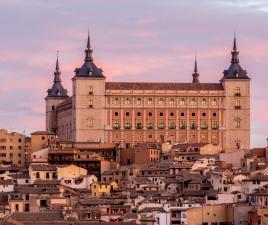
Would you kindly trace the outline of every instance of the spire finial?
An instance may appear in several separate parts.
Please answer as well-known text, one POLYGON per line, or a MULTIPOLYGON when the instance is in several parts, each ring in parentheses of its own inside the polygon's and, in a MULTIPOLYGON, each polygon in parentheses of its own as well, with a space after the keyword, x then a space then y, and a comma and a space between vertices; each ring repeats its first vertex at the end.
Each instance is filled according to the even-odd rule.
POLYGON ((59 67, 59 62, 58 58, 59 54, 59 52, 57 49, 57 54, 56 65, 54 75, 54 83, 61 83, 60 73, 61 74, 59 67))
POLYGON ((232 63, 239 63, 239 56, 238 58, 239 51, 237 49, 236 34, 235 32, 234 35, 233 48, 231 52, 232 56, 231 64, 232 63))
POLYGON ((199 76, 197 64, 197 57, 195 54, 195 56, 194 71, 192 75, 193 77, 192 83, 200 83, 199 78, 199 76))
POLYGON ((94 51, 91 49, 90 36, 89 29, 88 31, 87 46, 86 45, 85 53, 86 53, 85 57, 85 61, 93 61, 92 52, 94 51))

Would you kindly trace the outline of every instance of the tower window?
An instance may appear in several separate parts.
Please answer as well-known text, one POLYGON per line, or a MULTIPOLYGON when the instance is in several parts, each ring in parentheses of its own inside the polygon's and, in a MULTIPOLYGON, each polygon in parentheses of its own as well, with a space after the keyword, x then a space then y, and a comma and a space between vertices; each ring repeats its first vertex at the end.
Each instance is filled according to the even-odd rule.
POLYGON ((193 117, 195 117, 195 113, 193 111, 192 116, 193 117))
POLYGON ((235 96, 240 96, 241 94, 241 92, 240 87, 236 87, 235 90, 235 96))
POLYGON ((182 118, 185 114, 184 112, 181 112, 180 116, 181 115, 182 118))
POLYGON ((55 106, 53 104, 52 109, 53 112, 55 110, 55 106))
POLYGON ((217 115, 217 113, 213 113, 213 117, 216 117, 217 115))
POLYGON ((93 127, 93 120, 94 119, 90 118, 88 120, 88 127, 93 127))
POLYGON ((152 116, 152 112, 150 112, 149 111, 148 116, 152 116))
POLYGON ((236 99, 235 102, 235 109, 241 109, 240 99, 236 99))
POLYGON ((92 95, 93 93, 93 86, 89 86, 89 95, 92 95))
POLYGON ((92 108, 93 108, 93 100, 91 99, 89 99, 89 107, 92 108))
POLYGON ((137 116, 141 116, 141 112, 137 112, 137 116))

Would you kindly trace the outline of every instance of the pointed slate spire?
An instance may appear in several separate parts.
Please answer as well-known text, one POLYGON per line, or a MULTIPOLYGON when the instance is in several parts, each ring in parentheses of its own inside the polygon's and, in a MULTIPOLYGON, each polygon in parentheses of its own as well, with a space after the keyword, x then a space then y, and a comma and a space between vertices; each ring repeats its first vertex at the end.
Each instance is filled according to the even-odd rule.
POLYGON ((60 73, 61 74, 59 67, 58 52, 57 50, 57 57, 55 69, 54 76, 54 83, 61 83, 60 73))
POLYGON ((89 61, 92 62, 93 60, 92 53, 93 51, 91 47, 90 38, 89 32, 88 32, 87 47, 86 45, 85 54, 85 62, 89 61))
POLYGON ((193 77, 192 83, 200 83, 199 79, 199 75, 197 65, 197 58, 195 57, 194 71, 192 75, 193 77))
POLYGON ((232 54, 232 58, 231 63, 239 63, 239 56, 238 58, 239 51, 237 50, 236 35, 234 34, 233 48, 231 54, 232 54))
POLYGON ((228 69, 224 70, 224 76, 222 79, 222 80, 227 79, 250 79, 247 74, 247 71, 242 68, 239 62, 239 56, 238 58, 239 52, 237 46, 236 36, 234 33, 233 48, 231 52, 232 57, 231 62, 231 63, 228 69))
POLYGON ((68 97, 67 92, 66 88, 65 90, 61 83, 61 78, 60 76, 61 74, 59 66, 58 51, 57 52, 57 57, 55 69, 54 74, 54 82, 52 86, 47 92, 48 93, 47 97, 68 97))
POLYGON ((88 31, 87 43, 85 51, 85 59, 83 64, 80 68, 76 68, 75 71, 75 76, 80 77, 100 77, 105 78, 105 77, 101 68, 97 67, 93 61, 93 57, 92 55, 93 49, 91 48, 90 35, 88 31))

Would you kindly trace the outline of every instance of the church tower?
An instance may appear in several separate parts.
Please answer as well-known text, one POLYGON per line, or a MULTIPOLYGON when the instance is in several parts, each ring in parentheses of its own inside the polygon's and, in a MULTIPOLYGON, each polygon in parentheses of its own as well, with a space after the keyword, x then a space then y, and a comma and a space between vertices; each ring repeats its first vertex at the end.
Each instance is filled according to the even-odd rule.
POLYGON ((236 37, 234 37, 233 48, 231 52, 232 57, 230 67, 226 70, 224 70, 224 75, 221 81, 224 88, 225 100, 225 108, 224 123, 225 131, 223 139, 223 143, 225 144, 224 148, 226 152, 234 151, 241 149, 250 149, 250 79, 247 74, 246 70, 241 67, 239 63, 239 52, 237 48, 236 37))
POLYGON ((56 133, 57 131, 57 118, 56 109, 58 105, 64 101, 69 98, 67 94, 67 90, 62 86, 61 81, 61 76, 60 78, 61 73, 59 67, 59 62, 58 57, 57 55, 56 65, 54 75, 54 81, 52 87, 46 92, 48 93, 45 99, 46 105, 46 130, 52 132, 56 133))
POLYGON ((92 51, 90 40, 90 36, 88 35, 87 45, 85 51, 85 57, 83 65, 79 68, 75 69, 75 75, 72 80, 73 84, 73 98, 72 96, 73 108, 72 123, 74 124, 73 133, 72 139, 77 142, 104 142, 104 135, 105 117, 105 77, 103 74, 102 69, 97 67, 93 61, 92 51))

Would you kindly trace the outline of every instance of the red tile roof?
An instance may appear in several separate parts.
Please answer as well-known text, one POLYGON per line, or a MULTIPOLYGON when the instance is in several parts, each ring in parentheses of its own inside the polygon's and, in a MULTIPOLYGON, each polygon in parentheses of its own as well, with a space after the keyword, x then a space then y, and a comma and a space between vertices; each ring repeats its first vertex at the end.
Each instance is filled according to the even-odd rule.
POLYGON ((219 83, 155 83, 135 82, 106 82, 105 85, 106 90, 223 90, 223 86, 219 83))

